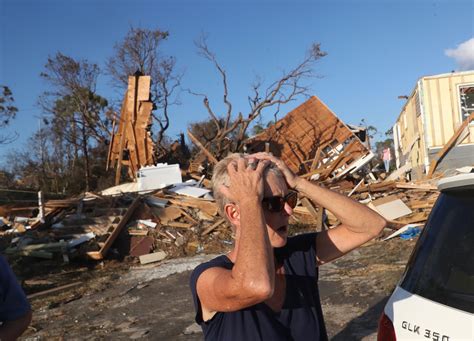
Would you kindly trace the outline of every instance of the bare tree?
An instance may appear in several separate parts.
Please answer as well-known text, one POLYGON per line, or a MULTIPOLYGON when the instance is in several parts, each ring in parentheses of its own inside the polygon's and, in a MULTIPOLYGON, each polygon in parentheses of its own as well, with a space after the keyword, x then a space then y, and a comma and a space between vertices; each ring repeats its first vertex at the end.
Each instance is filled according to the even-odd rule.
POLYGON ((169 34, 167 31, 144 29, 131 27, 129 31, 123 40, 115 45, 114 50, 114 55, 107 61, 107 72, 121 89, 126 89, 128 82, 128 76, 132 75, 138 72, 145 75, 150 75, 152 80, 151 93, 151 100, 154 102, 157 112, 152 113, 152 117, 159 127, 156 137, 156 142, 159 149, 162 144, 165 132, 169 127, 170 119, 170 107, 179 103, 177 92, 181 81, 182 75, 176 71, 176 59, 172 57, 161 55, 161 48, 162 42, 168 38, 169 34))
MULTIPOLYGON (((13 105, 14 101, 13 95, 11 91, 8 87, 4 85, 0 85, 0 129, 6 128, 16 116, 18 109, 13 105)), ((6 144, 12 142, 16 139, 18 135, 16 133, 12 133, 8 135, 0 135, 0 144, 6 144)))
POLYGON ((235 152, 241 150, 249 125, 262 114, 263 110, 273 107, 275 114, 278 113, 280 106, 293 100, 301 96, 307 96, 309 91, 309 86, 303 83, 305 80, 316 76, 313 70, 313 66, 318 60, 327 54, 320 49, 320 43, 314 43, 302 61, 293 68, 288 71, 284 71, 280 78, 272 82, 265 87, 258 78, 252 86, 252 94, 248 97, 249 109, 244 115, 241 111, 234 117, 232 104, 229 100, 229 94, 227 74, 225 70, 218 61, 216 55, 210 49, 207 44, 206 36, 202 36, 195 42, 199 54, 212 63, 217 70, 222 80, 223 92, 223 101, 226 108, 225 113, 219 114, 212 109, 208 96, 197 93, 192 94, 203 97, 203 104, 207 111, 215 127, 215 136, 213 140, 204 142, 205 147, 214 151, 217 158, 220 159, 229 152, 235 152), (229 136, 233 136, 232 140, 229 136))

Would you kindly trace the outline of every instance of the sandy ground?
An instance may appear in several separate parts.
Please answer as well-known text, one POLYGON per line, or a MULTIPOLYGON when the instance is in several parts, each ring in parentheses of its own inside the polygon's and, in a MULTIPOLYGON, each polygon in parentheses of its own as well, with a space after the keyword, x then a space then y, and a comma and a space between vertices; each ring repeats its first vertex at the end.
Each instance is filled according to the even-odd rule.
MULTIPOLYGON (((171 260, 156 264, 128 268, 119 264, 93 270, 82 268, 79 285, 60 293, 31 300, 34 310, 33 324, 21 339, 27 340, 95 340, 111 339, 118 340, 138 339, 161 340, 202 340, 202 333, 194 321, 194 309, 188 285, 190 270, 200 263, 215 255, 200 255, 196 256, 171 260)), ((372 242, 336 261, 320 268, 320 289, 324 315, 330 339, 335 340, 376 340, 377 322, 386 301, 401 275, 415 242, 393 239, 386 242, 378 241, 372 242)))

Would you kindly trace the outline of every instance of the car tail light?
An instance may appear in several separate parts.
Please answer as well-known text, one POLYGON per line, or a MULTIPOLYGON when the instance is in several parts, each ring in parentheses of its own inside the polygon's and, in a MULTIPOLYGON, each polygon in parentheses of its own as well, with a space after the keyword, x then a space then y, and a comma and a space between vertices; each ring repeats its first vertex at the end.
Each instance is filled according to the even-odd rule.
POLYGON ((382 312, 382 314, 379 320, 378 333, 377 337, 377 341, 396 341, 395 331, 392 322, 384 312, 382 312))

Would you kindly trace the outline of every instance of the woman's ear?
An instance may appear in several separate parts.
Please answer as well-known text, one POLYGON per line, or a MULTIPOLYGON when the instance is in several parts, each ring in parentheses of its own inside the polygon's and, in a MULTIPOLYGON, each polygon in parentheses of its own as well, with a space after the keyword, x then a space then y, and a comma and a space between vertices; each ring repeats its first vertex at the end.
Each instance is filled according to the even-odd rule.
POLYGON ((235 226, 240 226, 240 214, 239 207, 235 204, 226 204, 224 207, 224 211, 230 223, 235 226))

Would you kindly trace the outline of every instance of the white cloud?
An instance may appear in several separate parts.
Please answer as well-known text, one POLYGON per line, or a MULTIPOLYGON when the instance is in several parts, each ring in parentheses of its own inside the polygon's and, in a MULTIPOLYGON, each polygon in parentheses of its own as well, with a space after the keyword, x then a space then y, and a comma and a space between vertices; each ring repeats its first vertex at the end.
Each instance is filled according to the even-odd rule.
POLYGON ((446 49, 445 54, 449 57, 454 58, 459 67, 461 71, 474 69, 474 37, 460 44, 454 49, 446 49))

